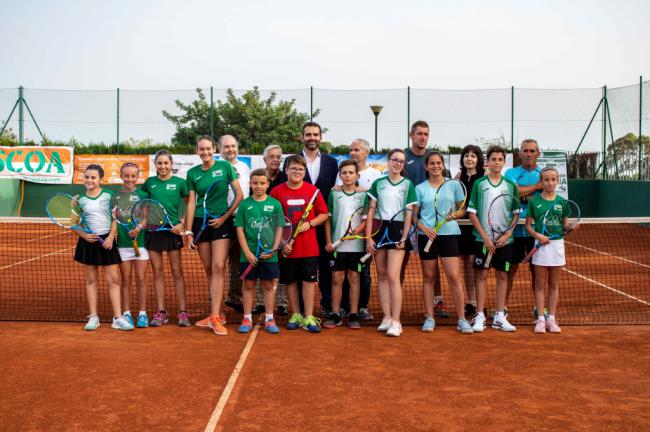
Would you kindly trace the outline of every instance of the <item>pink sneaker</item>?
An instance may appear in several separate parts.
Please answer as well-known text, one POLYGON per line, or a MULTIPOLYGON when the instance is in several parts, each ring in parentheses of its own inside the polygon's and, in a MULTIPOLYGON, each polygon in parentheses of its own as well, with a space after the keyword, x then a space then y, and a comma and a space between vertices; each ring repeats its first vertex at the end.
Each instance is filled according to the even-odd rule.
POLYGON ((549 320, 547 321, 546 322, 546 327, 549 332, 554 333, 561 333, 561 329, 557 323, 556 320, 549 320))
POLYGON ((535 323, 534 332, 539 334, 543 334, 546 333, 546 323, 544 319, 542 318, 541 320, 537 320, 535 323))

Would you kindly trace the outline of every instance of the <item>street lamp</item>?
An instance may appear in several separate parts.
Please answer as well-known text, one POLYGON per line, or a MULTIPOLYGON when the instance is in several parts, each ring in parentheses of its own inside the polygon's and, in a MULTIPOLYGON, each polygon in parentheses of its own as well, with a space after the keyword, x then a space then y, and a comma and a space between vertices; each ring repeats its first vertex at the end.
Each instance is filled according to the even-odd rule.
POLYGON ((378 146, 378 117, 380 113, 384 106, 374 105, 369 107, 372 111, 375 117, 375 152, 377 152, 378 146))

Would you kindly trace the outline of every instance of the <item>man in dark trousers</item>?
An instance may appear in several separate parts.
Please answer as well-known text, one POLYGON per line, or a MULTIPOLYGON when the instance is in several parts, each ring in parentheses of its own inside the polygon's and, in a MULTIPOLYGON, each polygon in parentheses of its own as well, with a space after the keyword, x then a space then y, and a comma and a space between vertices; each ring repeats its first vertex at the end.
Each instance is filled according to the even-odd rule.
MULTIPOLYGON (((307 163, 307 170, 304 181, 312 184, 318 188, 327 203, 330 192, 335 183, 338 173, 338 164, 336 159, 328 155, 321 152, 319 148, 322 137, 322 128, 318 123, 312 122, 308 122, 302 127, 301 140, 303 146, 302 155, 305 159, 307 163)), ((329 264, 330 258, 330 254, 326 252, 325 247, 326 242, 325 237, 325 225, 317 226, 317 239, 321 253, 319 257, 319 287, 321 294, 320 304, 324 315, 328 314, 331 310, 331 272, 329 264)))

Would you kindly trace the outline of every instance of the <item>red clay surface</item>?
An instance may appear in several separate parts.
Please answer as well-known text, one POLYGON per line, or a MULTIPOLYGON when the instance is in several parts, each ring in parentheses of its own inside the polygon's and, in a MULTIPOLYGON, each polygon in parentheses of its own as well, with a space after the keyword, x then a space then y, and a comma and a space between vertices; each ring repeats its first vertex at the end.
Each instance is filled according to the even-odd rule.
MULTIPOLYGON (((284 331, 279 335, 259 334, 216 430, 227 431, 326 430, 378 431, 483 430, 513 431, 532 430, 644 430, 650 423, 650 326, 564 327, 563 335, 534 335, 529 325, 511 335, 488 329, 483 335, 460 335, 451 327, 438 328, 433 334, 424 334, 414 327, 408 327, 401 338, 389 338, 368 327, 356 332, 345 328, 323 331, 322 335, 284 331)), ((206 329, 183 329, 173 326, 122 333, 103 325, 97 333, 84 333, 79 324, 0 323, 0 334, 3 393, 0 410, 4 430, 203 430, 249 336, 235 334, 236 326, 229 325, 229 337, 212 336, 206 329)))

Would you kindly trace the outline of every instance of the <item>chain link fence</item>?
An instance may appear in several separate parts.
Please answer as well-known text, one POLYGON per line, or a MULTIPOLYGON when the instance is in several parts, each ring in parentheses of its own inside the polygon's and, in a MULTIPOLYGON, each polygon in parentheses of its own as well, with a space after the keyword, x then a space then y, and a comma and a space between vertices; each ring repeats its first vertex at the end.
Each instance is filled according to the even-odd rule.
MULTIPOLYGON (((277 102, 294 100, 296 110, 310 115, 318 111, 315 118, 326 130, 324 139, 336 146, 349 144, 354 138, 365 138, 379 149, 408 146, 409 125, 418 120, 426 120, 430 126, 430 146, 445 150, 456 151, 468 144, 486 145, 496 143, 512 148, 526 138, 535 138, 542 148, 565 150, 569 158, 570 172, 579 178, 603 178, 650 179, 648 159, 650 150, 648 141, 639 139, 650 115, 650 80, 638 84, 615 88, 557 89, 529 89, 523 88, 456 90, 419 89, 345 90, 311 88, 287 90, 260 90, 260 97, 265 98, 275 93, 277 102), (381 112, 375 117, 370 106, 382 106, 381 112)), ((174 125, 162 115, 163 110, 179 115, 175 100, 188 104, 197 99, 197 90, 83 90, 9 89, 0 89, 0 119, 5 130, 9 130, 22 142, 41 142, 43 136, 52 141, 77 142, 84 144, 126 142, 169 143, 175 131, 174 125)), ((226 99, 226 90, 204 86, 203 93, 215 104, 226 99)), ((235 95, 241 96, 245 90, 235 90, 235 95)))

